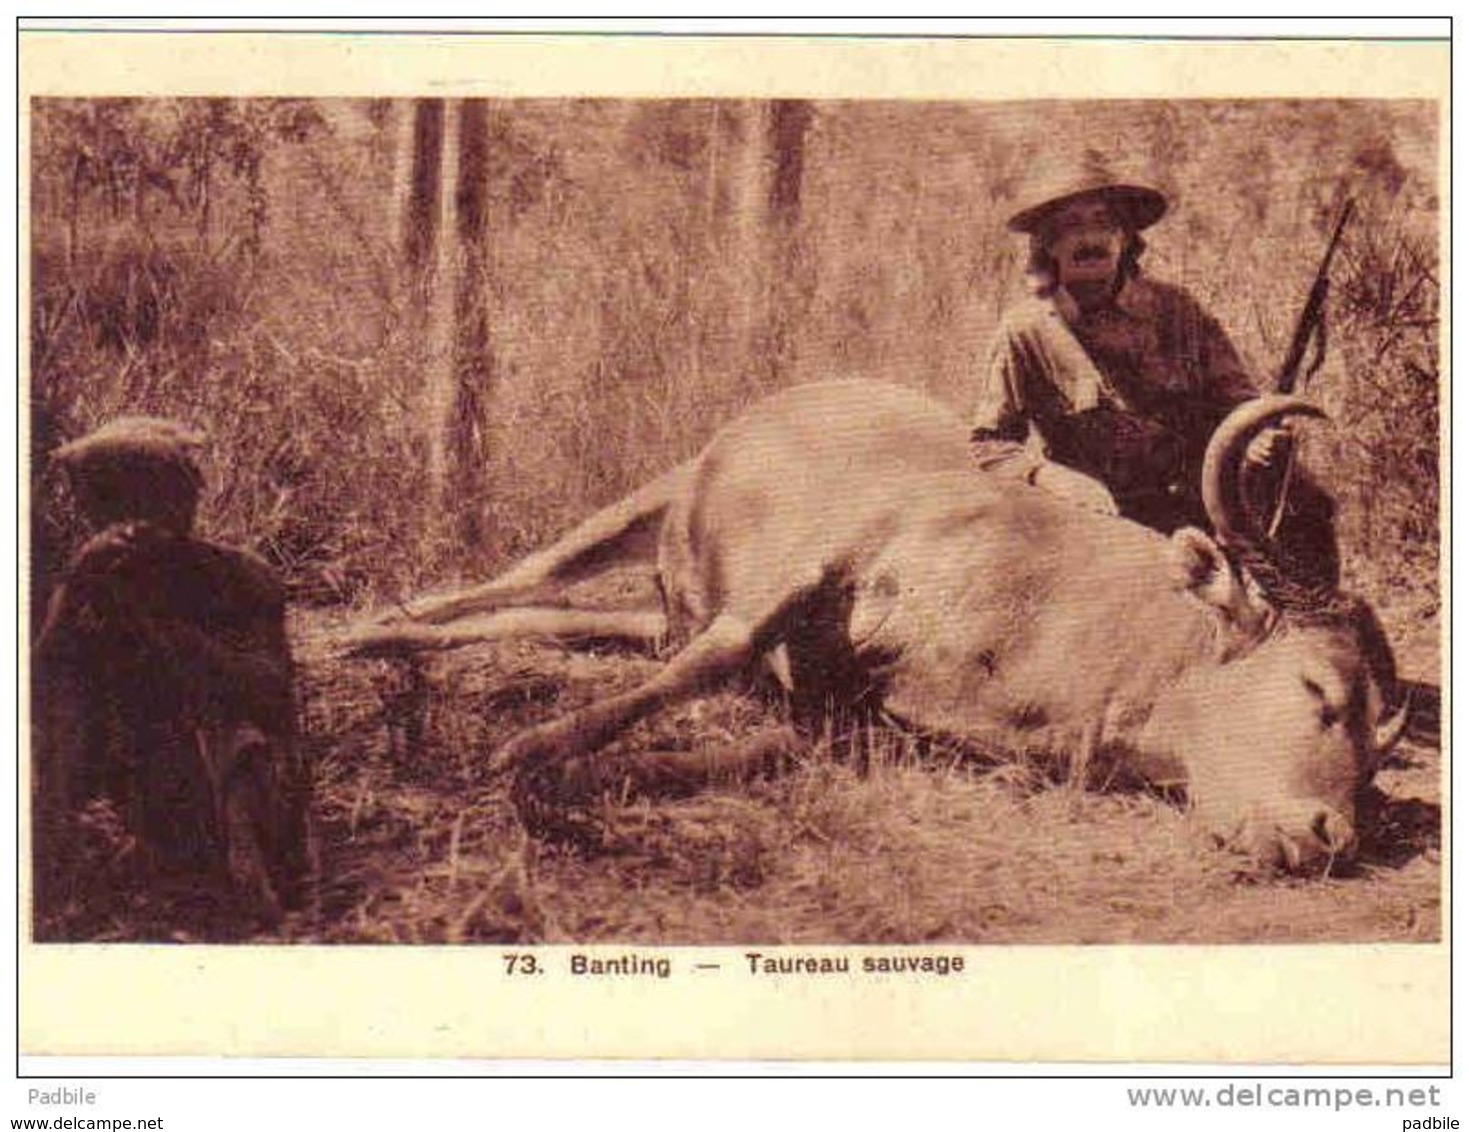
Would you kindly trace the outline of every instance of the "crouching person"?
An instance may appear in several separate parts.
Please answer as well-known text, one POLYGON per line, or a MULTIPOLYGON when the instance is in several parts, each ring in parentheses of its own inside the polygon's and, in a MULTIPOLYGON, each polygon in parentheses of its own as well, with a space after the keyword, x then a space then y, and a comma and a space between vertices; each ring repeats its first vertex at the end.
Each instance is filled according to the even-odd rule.
POLYGON ((291 661, 284 625, 284 590, 274 571, 253 554, 200 539, 191 533, 203 480, 195 457, 203 438, 173 421, 125 417, 53 453, 94 535, 77 552, 51 598, 36 649, 33 829, 37 909, 66 898, 61 881, 82 813, 98 803, 110 804, 148 882, 181 879, 189 890, 223 893, 235 910, 272 922, 300 897, 309 871, 308 778, 297 740, 291 661))

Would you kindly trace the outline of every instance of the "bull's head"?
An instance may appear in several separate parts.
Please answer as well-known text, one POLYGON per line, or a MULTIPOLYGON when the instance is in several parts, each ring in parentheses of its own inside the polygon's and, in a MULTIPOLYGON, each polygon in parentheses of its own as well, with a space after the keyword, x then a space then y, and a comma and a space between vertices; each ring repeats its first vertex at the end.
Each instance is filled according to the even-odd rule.
POLYGON ((1356 800, 1407 723, 1407 704, 1400 701, 1392 652, 1370 606, 1338 589, 1334 576, 1268 536, 1257 506, 1251 508, 1243 452, 1260 430, 1290 416, 1323 416, 1320 410, 1299 398, 1265 397, 1240 407, 1220 426, 1210 444, 1204 471, 1204 502, 1216 532, 1214 541, 1194 530, 1179 531, 1172 540, 1182 586, 1213 610, 1220 628, 1218 662, 1193 669, 1159 702, 1146 741, 1168 751, 1186 767, 1192 804, 1214 834, 1264 860, 1297 871, 1324 868, 1356 851, 1356 800))

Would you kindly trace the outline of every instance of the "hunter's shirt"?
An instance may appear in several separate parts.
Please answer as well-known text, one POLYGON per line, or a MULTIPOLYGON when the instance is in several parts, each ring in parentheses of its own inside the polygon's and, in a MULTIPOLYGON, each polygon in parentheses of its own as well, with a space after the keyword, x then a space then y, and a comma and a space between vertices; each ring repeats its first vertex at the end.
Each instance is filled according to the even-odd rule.
POLYGON ((1222 327, 1183 289, 1137 277, 1121 288, 1111 305, 1085 313, 1063 292, 1022 302, 1006 313, 991 353, 973 419, 977 455, 984 466, 1006 465, 1020 471, 1049 458, 1097 477, 1119 496, 1193 481, 1214 428, 1232 407, 1259 394, 1222 327))

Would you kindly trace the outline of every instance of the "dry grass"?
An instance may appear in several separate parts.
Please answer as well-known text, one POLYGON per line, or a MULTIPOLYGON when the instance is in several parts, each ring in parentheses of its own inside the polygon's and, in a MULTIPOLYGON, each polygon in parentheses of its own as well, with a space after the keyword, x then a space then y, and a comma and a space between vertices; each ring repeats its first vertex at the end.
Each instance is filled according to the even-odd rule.
MULTIPOLYGON (((518 727, 626 686, 651 672, 653 662, 639 657, 573 654, 551 645, 524 644, 470 648, 432 660, 424 730, 416 749, 405 749, 387 720, 403 707, 385 663, 347 665, 304 647, 309 727, 320 747, 317 810, 324 847, 320 907, 289 922, 279 939, 334 942, 918 943, 1186 943, 1424 940, 1438 937, 1437 752, 1416 746, 1380 780, 1391 801, 1362 862, 1345 875, 1303 879, 1256 875, 1241 859, 1202 840, 1179 805, 1148 793, 1082 791, 1026 767, 977 765, 941 756, 920 760, 900 736, 885 737, 875 768, 863 777, 815 743, 792 774, 682 799, 604 799, 580 815, 569 840, 530 839, 519 825, 503 784, 488 780, 484 767, 490 750, 518 727)), ((771 720, 773 709, 752 694, 726 693, 667 712, 634 730, 619 746, 636 749, 694 749, 728 742, 771 720)))
MULTIPOLYGON (((502 782, 488 776, 488 755, 518 728, 635 684, 658 663, 636 655, 572 652, 554 644, 529 642, 467 648, 425 659, 418 673, 395 662, 342 662, 323 645, 332 617, 313 612, 297 619, 303 722, 316 767, 314 814, 320 849, 319 877, 311 903, 268 931, 188 888, 172 889, 134 870, 126 834, 101 811, 89 814, 78 890, 37 929, 40 938, 284 943, 526 943, 767 944, 964 942, 977 944, 1196 943, 1433 940, 1441 933, 1437 749, 1408 743, 1378 781, 1385 804, 1368 829, 1361 862, 1336 875, 1304 879, 1262 874, 1200 836, 1177 801, 1148 792, 1084 790, 1031 765, 975 763, 949 751, 924 754, 898 734, 879 733, 872 771, 863 776, 820 742, 809 743, 792 773, 682 798, 601 798, 572 812, 547 836, 528 836, 502 782)), ((731 690, 666 711, 633 729, 609 750, 710 750, 779 720, 781 709, 752 691, 731 690)))
MULTIPOLYGON (((1095 146, 1171 193, 1173 210, 1149 235, 1148 272, 1194 289, 1228 329, 1252 371, 1265 379, 1283 357, 1337 193, 1355 192, 1359 207, 1338 263, 1331 349, 1313 388, 1340 422, 1308 455, 1342 505, 1341 529, 1354 575, 1374 592, 1410 589, 1432 607, 1437 551, 1437 208, 1434 108, 1420 103, 1080 103, 1049 106, 874 103, 818 104, 805 155, 801 213, 786 232, 762 212, 761 106, 748 102, 532 101, 492 105, 487 264, 492 331, 460 509, 478 520, 471 546, 441 509, 403 505, 432 499, 427 375, 443 362, 415 320, 393 197, 400 105, 324 101, 282 134, 247 101, 207 127, 167 100, 156 103, 45 102, 37 116, 32 263, 32 383, 39 453, 121 411, 178 415, 214 436, 207 533, 263 551, 311 601, 390 599, 455 574, 484 575, 690 453, 722 422, 763 394, 801 380, 862 376, 913 383, 967 412, 1000 311, 1019 293, 1017 249, 1002 227, 1034 171, 1057 154, 1095 146), (136 216, 96 184, 72 201, 75 156, 121 145, 170 153, 165 126, 181 113, 180 126, 258 148, 249 193, 220 171, 210 239, 199 239, 197 214, 150 190, 136 216)), ((63 507, 40 508, 41 558, 76 537, 63 507)))

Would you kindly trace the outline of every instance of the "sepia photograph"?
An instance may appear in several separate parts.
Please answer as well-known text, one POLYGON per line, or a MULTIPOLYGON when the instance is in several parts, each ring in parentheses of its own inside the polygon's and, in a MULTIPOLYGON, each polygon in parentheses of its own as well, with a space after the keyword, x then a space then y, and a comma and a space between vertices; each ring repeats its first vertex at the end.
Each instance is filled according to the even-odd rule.
POLYGON ((37 94, 23 102, 29 701, 24 922, 36 951, 56 945, 472 945, 564 970, 571 975, 669 977, 670 948, 721 948, 746 976, 958 975, 988 948, 1443 944, 1445 425, 1442 415, 1444 104, 1429 97, 895 97, 424 93, 181 94, 122 95, 37 94))

